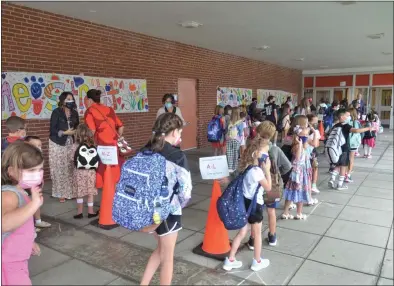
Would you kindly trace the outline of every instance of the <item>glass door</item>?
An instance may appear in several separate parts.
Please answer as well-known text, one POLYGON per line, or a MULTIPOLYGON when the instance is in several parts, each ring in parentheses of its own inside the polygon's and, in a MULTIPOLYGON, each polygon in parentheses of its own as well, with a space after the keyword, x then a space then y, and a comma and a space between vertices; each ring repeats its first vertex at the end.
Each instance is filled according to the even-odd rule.
POLYGON ((392 89, 390 88, 391 89, 382 88, 381 92, 380 101, 380 107, 378 112, 380 120, 382 125, 389 126, 390 124, 391 117, 392 101, 392 89))
POLYGON ((322 100, 324 100, 324 103, 329 104, 331 104, 332 103, 331 92, 330 90, 317 90, 316 93, 315 106, 318 107, 321 102, 322 104, 322 100))

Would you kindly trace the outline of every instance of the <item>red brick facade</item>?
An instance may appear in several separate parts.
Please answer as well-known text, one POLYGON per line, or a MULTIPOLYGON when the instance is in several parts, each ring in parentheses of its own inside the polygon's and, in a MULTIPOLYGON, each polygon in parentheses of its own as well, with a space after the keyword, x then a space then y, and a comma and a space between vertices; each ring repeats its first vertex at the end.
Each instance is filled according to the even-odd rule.
MULTIPOLYGON (((302 78, 301 71, 277 66, 236 56, 218 52, 96 24, 21 6, 2 3, 2 71, 14 71, 75 74, 83 73, 88 76, 146 79, 150 112, 125 114, 119 115, 125 125, 125 137, 135 148, 145 143, 151 133, 151 128, 164 93, 177 93, 177 78, 190 78, 197 79, 198 85, 197 95, 198 137, 198 147, 207 146, 206 127, 216 104, 216 86, 224 86, 251 88, 255 97, 258 88, 283 90, 301 94, 302 78)), ((45 120, 29 120, 28 132, 43 138, 44 150, 47 157, 49 121, 45 120)))

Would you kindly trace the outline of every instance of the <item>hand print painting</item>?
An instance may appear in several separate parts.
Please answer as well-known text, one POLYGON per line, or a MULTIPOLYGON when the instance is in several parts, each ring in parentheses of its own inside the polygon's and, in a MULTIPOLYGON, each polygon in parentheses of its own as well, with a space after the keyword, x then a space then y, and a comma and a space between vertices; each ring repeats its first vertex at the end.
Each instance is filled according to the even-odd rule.
POLYGON ((63 91, 69 91, 73 93, 78 107, 78 114, 83 115, 86 109, 86 92, 90 89, 96 89, 101 90, 102 94, 101 99, 102 104, 113 107, 116 113, 149 112, 147 92, 146 80, 138 79, 123 79, 92 77, 88 76, 42 73, 8 72, 3 72, 2 77, 1 104, 2 108, 2 120, 14 115, 27 119, 49 119, 52 111, 57 107, 58 98, 63 91))

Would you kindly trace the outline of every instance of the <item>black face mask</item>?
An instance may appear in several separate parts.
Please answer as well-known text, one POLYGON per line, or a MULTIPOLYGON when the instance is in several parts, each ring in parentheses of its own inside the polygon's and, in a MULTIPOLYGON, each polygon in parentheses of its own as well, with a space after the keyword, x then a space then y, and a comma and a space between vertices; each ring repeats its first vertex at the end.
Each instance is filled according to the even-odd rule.
POLYGON ((66 102, 65 105, 68 109, 74 109, 76 106, 74 102, 66 102))

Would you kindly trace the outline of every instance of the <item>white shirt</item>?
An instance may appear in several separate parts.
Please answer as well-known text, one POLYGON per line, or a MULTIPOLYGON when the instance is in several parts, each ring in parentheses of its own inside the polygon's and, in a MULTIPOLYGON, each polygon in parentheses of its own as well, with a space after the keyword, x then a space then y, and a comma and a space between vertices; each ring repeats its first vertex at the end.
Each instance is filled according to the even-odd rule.
MULTIPOLYGON (((180 117, 184 125, 186 125, 186 123, 182 115, 181 110, 179 107, 174 107, 176 108, 175 113, 177 115, 180 117)), ((158 110, 157 114, 156 118, 157 118, 162 114, 166 113, 165 108, 166 107, 162 107, 158 110)))
MULTIPOLYGON (((258 183, 262 180, 265 179, 264 173, 262 169, 258 167, 255 167, 250 170, 247 173, 244 178, 243 183, 243 192, 244 196, 248 199, 253 200, 254 195, 257 188, 260 184, 258 183)), ((257 202, 259 205, 263 205, 264 201, 263 197, 264 189, 260 186, 258 191, 257 198, 257 202)))
POLYGON ((309 135, 309 139, 312 140, 314 139, 315 134, 316 134, 318 140, 320 140, 321 136, 319 130, 316 129, 315 132, 317 133, 313 134, 309 135))

